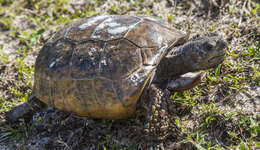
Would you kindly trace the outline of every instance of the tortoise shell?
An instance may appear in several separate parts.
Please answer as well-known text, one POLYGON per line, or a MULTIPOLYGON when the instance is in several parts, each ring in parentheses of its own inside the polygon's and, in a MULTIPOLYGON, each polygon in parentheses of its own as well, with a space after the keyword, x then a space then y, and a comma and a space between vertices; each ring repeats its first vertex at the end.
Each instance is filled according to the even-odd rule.
POLYGON ((42 48, 37 58, 35 66, 35 80, 33 94, 39 99, 48 105, 64 111, 70 112, 82 116, 86 116, 96 118, 107 118, 118 119, 130 116, 135 112, 137 102, 145 87, 155 70, 158 63, 161 59, 166 54, 170 47, 177 43, 181 43, 186 37, 183 33, 171 27, 166 23, 156 18, 148 17, 120 16, 97 16, 80 20, 66 26, 55 34, 42 48))

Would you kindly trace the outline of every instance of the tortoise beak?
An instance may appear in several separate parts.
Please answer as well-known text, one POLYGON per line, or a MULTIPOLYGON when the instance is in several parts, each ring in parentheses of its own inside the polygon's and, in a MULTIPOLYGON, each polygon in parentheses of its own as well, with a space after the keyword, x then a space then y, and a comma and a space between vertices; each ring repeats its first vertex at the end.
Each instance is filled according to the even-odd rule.
POLYGON ((221 37, 218 36, 211 38, 216 40, 213 41, 215 41, 215 45, 214 48, 215 46, 212 56, 208 59, 208 63, 213 64, 215 64, 215 66, 223 62, 224 61, 225 53, 227 45, 226 43, 221 37))

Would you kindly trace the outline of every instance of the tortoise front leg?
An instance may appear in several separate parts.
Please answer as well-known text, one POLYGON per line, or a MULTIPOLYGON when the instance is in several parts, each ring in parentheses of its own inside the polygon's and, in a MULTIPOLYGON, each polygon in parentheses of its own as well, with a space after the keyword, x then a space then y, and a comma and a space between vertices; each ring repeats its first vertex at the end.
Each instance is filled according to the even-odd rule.
POLYGON ((5 117, 6 115, 6 120, 11 123, 14 122, 18 121, 20 118, 24 118, 26 122, 29 122, 34 114, 34 113, 38 112, 42 110, 47 106, 46 104, 42 102, 33 95, 30 95, 27 99, 25 103, 22 104, 17 106, 11 110, 7 112, 6 111, 5 117))
POLYGON ((194 87, 200 83, 205 76, 207 74, 203 72, 198 72, 196 73, 187 73, 178 78, 178 79, 170 81, 167 86, 167 89, 171 91, 182 91, 190 89, 194 87))
POLYGON ((161 139, 166 138, 169 125, 168 109, 167 102, 169 95, 169 93, 164 91, 156 86, 157 85, 152 84, 149 88, 147 92, 149 99, 145 100, 143 100, 147 103, 143 105, 146 105, 148 110, 146 118, 145 126, 145 130, 146 134, 150 137, 156 137, 156 139, 161 139))

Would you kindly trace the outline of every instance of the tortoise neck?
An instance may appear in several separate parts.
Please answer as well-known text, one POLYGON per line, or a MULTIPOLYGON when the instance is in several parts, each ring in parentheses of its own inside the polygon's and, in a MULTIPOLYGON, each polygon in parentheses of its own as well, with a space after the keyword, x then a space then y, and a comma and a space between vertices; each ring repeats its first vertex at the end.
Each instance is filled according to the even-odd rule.
POLYGON ((158 65, 157 68, 154 80, 156 82, 161 82, 171 80, 178 77, 179 76, 188 72, 192 72, 193 70, 191 66, 184 62, 188 62, 185 57, 181 47, 180 48, 173 50, 172 51, 168 53, 168 55, 163 58, 158 65))

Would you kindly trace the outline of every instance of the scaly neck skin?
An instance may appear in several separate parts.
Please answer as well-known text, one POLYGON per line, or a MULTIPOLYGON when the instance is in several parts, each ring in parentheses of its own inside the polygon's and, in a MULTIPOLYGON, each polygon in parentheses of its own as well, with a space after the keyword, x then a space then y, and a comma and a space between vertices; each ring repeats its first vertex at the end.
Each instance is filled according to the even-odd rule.
POLYGON ((188 72, 192 72, 193 70, 191 66, 187 64, 184 63, 188 61, 186 60, 185 59, 185 55, 183 52, 183 47, 181 46, 176 50, 172 50, 168 55, 163 58, 162 59, 158 65, 157 68, 154 79, 154 83, 161 84, 162 84, 179 76, 188 72))

